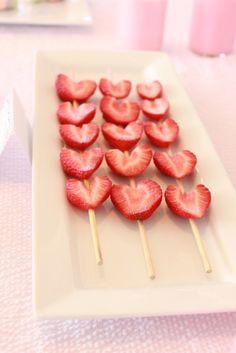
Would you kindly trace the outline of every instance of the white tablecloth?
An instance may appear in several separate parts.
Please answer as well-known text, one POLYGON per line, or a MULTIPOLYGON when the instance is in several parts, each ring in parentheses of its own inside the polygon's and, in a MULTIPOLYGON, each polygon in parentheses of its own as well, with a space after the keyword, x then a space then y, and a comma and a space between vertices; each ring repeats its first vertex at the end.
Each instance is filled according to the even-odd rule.
MULTIPOLYGON (((154 353, 228 353, 236 333, 236 313, 231 313, 170 317, 136 318, 111 320, 60 320, 52 321, 35 319, 32 314, 31 277, 31 168, 16 138, 13 135, 0 158, 0 232, 1 236, 0 257, 0 353, 90 353, 127 352, 154 353)), ((233 183, 236 188, 236 165, 235 161, 236 145, 236 58, 235 54, 222 58, 202 58, 190 53, 186 48, 184 36, 180 37, 180 32, 186 34, 188 21, 184 13, 189 13, 190 7, 189 2, 183 0, 178 2, 178 6, 171 1, 168 16, 166 38, 164 48, 171 56, 182 81, 192 100, 233 183), (183 5, 182 11, 178 8, 183 5)), ((107 0, 92 0, 91 4, 95 21, 93 28, 62 28, 0 27, 0 102, 11 87, 15 86, 23 102, 27 114, 32 120, 33 66, 35 53, 38 48, 47 49, 116 49, 114 38, 114 26, 111 14, 105 17, 103 13, 109 10, 107 0)), ((114 0, 110 0, 109 6, 113 6, 114 0)))

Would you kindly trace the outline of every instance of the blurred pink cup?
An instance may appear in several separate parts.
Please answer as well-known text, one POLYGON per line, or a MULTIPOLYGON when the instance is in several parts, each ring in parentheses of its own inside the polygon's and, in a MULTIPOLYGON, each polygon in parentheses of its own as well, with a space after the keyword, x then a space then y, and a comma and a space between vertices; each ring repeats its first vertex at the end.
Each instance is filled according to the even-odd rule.
POLYGON ((117 33, 118 37, 117 39, 119 47, 124 49, 151 50, 159 50, 162 44, 166 9, 166 0, 120 0, 118 3, 118 10, 117 33))
POLYGON ((216 56, 216 55, 229 53, 233 50, 236 30, 236 0, 195 0, 194 4, 189 45, 190 49, 199 54, 216 56))

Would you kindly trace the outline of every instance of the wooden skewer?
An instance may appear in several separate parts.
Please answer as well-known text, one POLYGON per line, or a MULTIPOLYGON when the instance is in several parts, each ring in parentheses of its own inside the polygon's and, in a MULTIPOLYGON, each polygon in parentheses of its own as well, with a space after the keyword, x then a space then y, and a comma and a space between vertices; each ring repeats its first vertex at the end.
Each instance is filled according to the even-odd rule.
MULTIPOLYGON (((95 212, 93 209, 89 209, 88 211, 90 226, 92 235, 93 243, 95 254, 96 261, 98 265, 102 265, 103 264, 103 260, 100 243, 97 229, 95 212)), ((86 179, 83 180, 85 187, 87 187, 89 190, 89 181, 86 179)), ((73 107, 76 108, 78 107, 78 104, 74 99, 73 103, 73 107)))
POLYGON ((211 273, 212 271, 211 265, 210 265, 206 251, 203 244, 199 230, 195 221, 191 219, 189 219, 189 222, 194 236, 195 242, 196 244, 201 257, 204 269, 206 273, 211 273))
POLYGON ((155 276, 155 271, 151 256, 150 250, 145 229, 144 224, 142 220, 137 220, 138 225, 139 229, 140 236, 145 259, 147 270, 148 275, 150 279, 155 279, 156 275, 155 276))
MULTIPOLYGON (((148 240, 144 225, 143 221, 141 220, 137 220, 137 225, 138 223, 140 237, 143 251, 146 265, 148 276, 151 279, 155 279, 156 275, 155 276, 155 271, 151 255, 150 248, 148 242, 148 240)), ((129 178, 129 182, 131 187, 134 188, 136 188, 136 183, 134 178, 129 178)), ((128 151, 124 151, 125 155, 128 156, 129 154, 129 152, 128 151)))
MULTIPOLYGON (((88 212, 89 217, 90 225, 92 236, 95 254, 96 261, 98 265, 102 265, 103 264, 103 260, 100 243, 98 234, 97 230, 96 221, 95 211, 93 209, 89 209, 88 212)), ((89 188, 89 181, 86 179, 83 180, 85 187, 89 188)))
MULTIPOLYGON (((199 252, 202 262, 204 270, 206 273, 210 273, 212 272, 212 268, 209 261, 203 242, 200 234, 199 229, 196 223, 193 219, 188 219, 194 238, 195 242, 199 252)), ((183 185, 180 180, 176 180, 177 185, 178 184, 182 191, 184 191, 184 189, 183 185)), ((170 147, 169 146, 168 151, 169 155, 173 155, 170 147)))

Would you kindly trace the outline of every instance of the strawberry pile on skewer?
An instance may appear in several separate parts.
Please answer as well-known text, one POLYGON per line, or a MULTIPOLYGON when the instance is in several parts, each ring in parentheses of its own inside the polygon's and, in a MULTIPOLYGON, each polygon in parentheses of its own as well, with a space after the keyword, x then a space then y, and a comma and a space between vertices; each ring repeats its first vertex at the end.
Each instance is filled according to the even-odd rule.
POLYGON ((157 169, 162 173, 177 180, 177 185, 168 185, 165 192, 165 200, 167 205, 174 214, 184 218, 188 218, 203 261, 204 267, 206 272, 211 272, 211 268, 197 227, 193 220, 204 217, 210 205, 211 199, 211 194, 207 187, 202 184, 197 185, 192 192, 187 193, 179 180, 189 176, 194 172, 196 166, 197 160, 196 156, 190 151, 186 150, 180 151, 174 154, 171 152, 170 145, 176 141, 179 133, 179 128, 177 123, 172 119, 167 117, 170 109, 168 101, 163 97, 161 97, 161 92, 156 98, 155 94, 151 95, 151 91, 158 92, 156 81, 155 81, 147 87, 141 84, 137 85, 137 91, 142 99, 144 99, 141 103, 141 108, 144 116, 158 122, 148 121, 144 123, 145 134, 152 143, 158 147, 169 149, 166 151, 156 151, 153 156, 154 163, 157 169), (165 120, 159 121, 164 118, 165 120))
POLYGON ((73 81, 65 75, 60 74, 57 77, 55 86, 58 97, 65 102, 61 103, 58 108, 57 113, 58 120, 60 124, 59 130, 62 139, 68 147, 63 147, 60 154, 60 159, 62 168, 65 173, 70 179, 67 180, 66 187, 66 192, 68 200, 72 205, 82 210, 89 212, 90 223, 93 237, 96 259, 98 264, 102 264, 103 261, 96 226, 96 220, 94 210, 102 204, 110 195, 112 184, 110 180, 107 176, 94 176, 90 182, 88 180, 100 166, 103 160, 104 155, 100 147, 92 148, 86 151, 85 149, 90 146, 97 140, 99 133, 99 127, 94 123, 90 123, 95 116, 96 112, 96 107, 94 103, 86 102, 88 98, 94 94, 97 86, 95 82, 88 80, 77 82, 73 81))
MULTIPOLYGON (((138 103, 127 99, 123 102, 116 98, 127 97, 132 88, 130 84, 125 95, 119 95, 111 89, 105 91, 101 89, 101 85, 105 82, 107 87, 118 88, 111 81, 102 79, 100 82, 100 88, 104 96, 100 103, 100 108, 106 121, 102 127, 103 136, 111 146, 116 148, 108 150, 105 154, 105 158, 108 166, 117 175, 129 178, 129 185, 125 184, 113 185, 111 192, 111 199, 114 205, 124 216, 130 220, 137 221, 139 227, 148 274, 150 278, 155 278, 155 271, 153 265, 144 226, 142 222, 151 216, 161 203, 162 197, 162 191, 159 185, 155 181, 148 179, 140 181, 136 184, 134 177, 144 173, 152 159, 152 151, 148 143, 135 146, 140 140, 143 132, 143 124, 137 120, 140 113, 140 108, 138 103)), ((127 81, 120 81, 118 85, 124 88, 127 81)), ((158 90, 157 95, 161 94, 158 90)))
MULTIPOLYGON (((176 141, 179 133, 179 128, 177 123, 169 117, 163 121, 159 121, 166 117, 170 108, 168 101, 162 97, 157 99, 151 100, 144 99, 141 103, 141 107, 143 114, 147 117, 158 121, 158 124, 151 121, 144 122, 144 128, 146 135, 150 141, 158 147, 169 147, 167 151, 156 151, 153 156, 154 164, 160 172, 175 179, 182 179, 192 174, 194 171, 197 161, 197 157, 191 151, 185 150, 172 154, 169 146, 176 141), (164 113, 159 114, 162 110, 164 113)), ((167 204, 174 213, 180 216, 188 218, 200 218, 204 216, 210 204, 210 191, 204 186, 197 186, 193 192, 187 195, 179 185, 175 186, 169 185, 165 193, 165 197, 167 204)), ((156 87, 156 81, 148 86, 150 91, 152 86, 154 91, 156 87)), ((139 83, 137 86, 137 91, 142 87, 139 83)))
MULTIPOLYGON (((139 103, 128 101, 117 101, 117 92, 111 89, 106 91, 101 88, 105 81, 107 87, 125 87, 127 81, 121 81, 115 86, 112 81, 101 79, 100 84, 100 89, 104 95, 101 101, 100 106, 104 119, 111 121, 108 123, 103 123, 102 130, 104 137, 110 144, 117 148, 108 150, 105 154, 105 158, 108 166, 116 175, 133 178, 143 173, 151 162, 152 156, 151 148, 148 144, 144 144, 134 147, 140 139, 143 131, 142 123, 137 121, 140 112, 139 103), (130 153, 127 151, 134 148, 130 153)), ((111 200, 118 210, 127 218, 134 220, 142 220, 148 218, 160 204, 162 193, 159 186, 154 182, 150 180, 146 180, 145 182, 141 182, 135 187, 124 185, 113 185, 111 193, 111 200), (154 184, 159 191, 150 197, 151 189, 155 189, 154 184)), ((126 93, 121 96, 126 98, 131 90, 131 85, 130 81, 126 93)), ((132 178, 130 182, 134 185, 134 181, 132 178)))

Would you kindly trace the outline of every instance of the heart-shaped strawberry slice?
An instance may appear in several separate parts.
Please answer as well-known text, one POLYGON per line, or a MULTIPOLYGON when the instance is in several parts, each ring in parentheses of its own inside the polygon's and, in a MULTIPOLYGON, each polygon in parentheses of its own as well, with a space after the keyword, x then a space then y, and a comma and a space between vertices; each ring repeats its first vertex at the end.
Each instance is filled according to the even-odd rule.
POLYGON ((71 124, 75 125, 80 126, 83 124, 88 123, 94 118, 96 111, 96 105, 93 103, 84 103, 77 107, 73 107, 73 105, 69 102, 65 102, 60 104, 57 111, 57 115, 58 119, 61 124, 71 124))
POLYGON ((124 98, 128 96, 131 90, 131 82, 128 80, 122 80, 115 84, 110 80, 103 78, 102 78, 99 83, 99 87, 102 94, 105 95, 112 96, 119 99, 124 98))
POLYGON ((68 176, 77 178, 82 179, 86 179, 90 177, 100 165, 103 159, 103 153, 101 148, 94 148, 89 150, 78 152, 68 148, 63 147, 61 151, 60 158, 62 167, 64 171, 68 176))
POLYGON ((150 101, 152 100, 143 100, 141 103, 141 107, 143 114, 147 117, 155 120, 159 120, 163 118, 169 111, 169 102, 164 98, 157 98, 157 99, 150 101))
POLYGON ((65 143, 69 146, 73 148, 80 149, 84 149, 93 144, 96 140, 99 134, 99 129, 97 125, 95 124, 85 124, 81 127, 78 127, 74 125, 64 124, 66 125, 60 125, 60 134, 65 143))
POLYGON ((100 103, 100 108, 103 114, 104 119, 110 122, 115 124, 126 125, 133 121, 137 120, 140 110, 138 103, 129 101, 125 101, 119 102, 116 98, 108 96, 104 96, 100 103))
POLYGON ((138 182, 136 188, 133 188, 127 185, 113 185, 111 192, 111 199, 115 207, 127 218, 131 220, 144 220, 150 217, 160 204, 162 199, 162 191, 159 185, 155 182, 149 179, 138 182))
POLYGON ((106 140, 114 147, 119 149, 123 151, 127 151, 129 150, 137 144, 141 137, 143 130, 143 124, 139 122, 132 122, 130 123, 125 127, 118 126, 114 124, 106 122, 102 126, 102 132, 106 140))
POLYGON ((56 79, 56 81, 55 85, 57 94, 59 98, 63 101, 74 101, 74 100, 80 103, 86 101, 89 97, 93 95, 96 90, 97 86, 96 82, 91 80, 84 80, 77 82, 74 81, 67 76, 63 74, 59 74, 56 79))
POLYGON ((168 206, 175 214, 181 217, 186 218, 196 219, 201 218, 205 215, 209 207, 211 200, 211 194, 209 190, 204 185, 200 184, 195 187, 195 188, 192 192, 188 193, 184 192, 179 186, 175 185, 169 185, 165 192, 165 199, 168 206))
POLYGON ((109 197, 112 188, 112 184, 109 178, 105 176, 100 177, 95 175, 87 188, 82 181, 74 179, 69 179, 66 184, 66 191, 67 197, 70 203, 76 207, 82 210, 96 209, 99 206, 109 197))
POLYGON ((151 122, 149 121, 145 122, 144 127, 145 133, 146 135, 152 143, 159 147, 167 147, 174 142, 177 138, 179 133, 179 129, 178 125, 173 119, 169 118, 167 118, 164 122, 160 123, 151 122))
POLYGON ((195 155, 191 152, 187 150, 183 150, 173 155, 171 155, 166 152, 162 152, 156 151, 153 156, 154 162, 157 168, 163 173, 169 176, 174 178, 179 179, 183 178, 189 175, 193 172, 197 162, 197 159, 195 155))
POLYGON ((139 83, 136 87, 138 95, 141 97, 139 98, 153 100, 157 98, 161 97, 162 93, 162 86, 160 82, 156 80, 148 84, 139 83))
POLYGON ((148 144, 144 144, 137 147, 128 155, 118 149, 114 149, 107 151, 105 155, 106 161, 111 170, 117 174, 123 176, 129 177, 133 177, 138 175, 144 172, 147 167, 150 163, 152 158, 152 152, 148 144))

